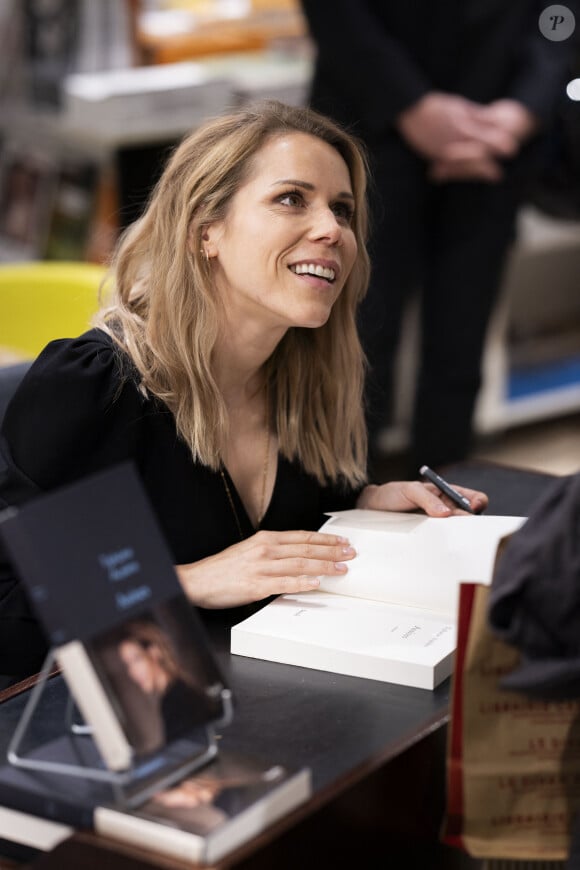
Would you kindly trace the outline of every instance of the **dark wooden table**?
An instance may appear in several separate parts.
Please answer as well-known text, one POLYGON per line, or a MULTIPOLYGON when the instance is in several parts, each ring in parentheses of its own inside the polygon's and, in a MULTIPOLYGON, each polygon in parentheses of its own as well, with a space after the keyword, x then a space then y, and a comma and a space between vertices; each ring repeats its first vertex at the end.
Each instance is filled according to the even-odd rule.
MULTIPOLYGON (((480 864, 438 844, 438 831, 444 809, 444 761, 450 685, 449 679, 433 692, 229 655, 229 628, 215 612, 207 627, 236 697, 234 721, 221 733, 221 745, 291 767, 310 766, 314 791, 309 801, 223 861, 218 866, 243 870, 375 866, 436 868, 476 867, 480 864), (364 862, 374 849, 373 862, 364 862)), ((445 471, 449 479, 490 493, 490 513, 524 515, 552 480, 552 476, 484 463, 465 463, 445 471)), ((179 868, 192 865, 144 855, 110 844, 91 835, 79 835, 33 862, 34 868, 132 870, 138 867, 179 868)), ((49 681, 46 710, 37 725, 39 739, 62 728, 66 689, 59 675, 49 681)), ((0 749, 3 753, 28 695, 17 688, 0 694, 0 749)))

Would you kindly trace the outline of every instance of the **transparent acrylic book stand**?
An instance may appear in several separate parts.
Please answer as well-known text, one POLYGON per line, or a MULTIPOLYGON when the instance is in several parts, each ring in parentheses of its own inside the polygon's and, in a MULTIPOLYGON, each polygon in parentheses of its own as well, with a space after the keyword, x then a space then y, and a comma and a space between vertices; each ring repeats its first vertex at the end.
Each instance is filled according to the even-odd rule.
POLYGON ((232 697, 229 689, 222 688, 221 697, 223 714, 219 719, 196 729, 194 733, 174 741, 143 760, 138 758, 127 770, 114 771, 105 767, 92 739, 90 726, 74 722, 74 702, 69 693, 64 716, 64 737, 68 737, 72 754, 78 759, 74 762, 56 761, 42 755, 42 746, 37 749, 33 757, 22 754, 21 749, 38 708, 56 660, 55 652, 51 650, 48 654, 17 725, 7 750, 8 761, 16 767, 59 775, 79 777, 107 784, 111 787, 112 799, 118 806, 135 806, 153 793, 168 787, 205 764, 217 755, 216 729, 229 724, 233 715, 232 697))

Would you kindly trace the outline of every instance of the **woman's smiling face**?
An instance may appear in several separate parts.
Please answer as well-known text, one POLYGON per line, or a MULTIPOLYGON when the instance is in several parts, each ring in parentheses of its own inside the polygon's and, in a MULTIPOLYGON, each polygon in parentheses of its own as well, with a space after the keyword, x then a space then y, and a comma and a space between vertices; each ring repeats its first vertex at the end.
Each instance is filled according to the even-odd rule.
POLYGON ((231 200, 225 219, 207 227, 204 233, 204 249, 211 258, 216 287, 223 299, 229 322, 235 325, 241 319, 252 318, 283 331, 292 326, 315 328, 324 324, 349 275, 357 255, 357 245, 352 223, 354 200, 348 167, 339 153, 325 142, 308 134, 293 132, 274 136, 254 155, 248 177, 231 200))

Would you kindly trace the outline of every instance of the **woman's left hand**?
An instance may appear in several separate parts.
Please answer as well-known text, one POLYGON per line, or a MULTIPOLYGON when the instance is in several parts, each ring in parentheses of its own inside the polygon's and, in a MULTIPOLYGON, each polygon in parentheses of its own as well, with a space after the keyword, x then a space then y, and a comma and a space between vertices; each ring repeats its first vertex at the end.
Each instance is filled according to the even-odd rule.
MULTIPOLYGON (((422 508, 428 516, 438 517, 445 517, 455 515, 469 515, 466 511, 459 508, 433 484, 416 481, 395 481, 380 485, 367 485, 357 500, 357 508, 390 511, 410 511, 422 508)), ((487 507, 488 498, 485 493, 453 484, 453 488, 468 499, 475 513, 480 513, 487 507)))

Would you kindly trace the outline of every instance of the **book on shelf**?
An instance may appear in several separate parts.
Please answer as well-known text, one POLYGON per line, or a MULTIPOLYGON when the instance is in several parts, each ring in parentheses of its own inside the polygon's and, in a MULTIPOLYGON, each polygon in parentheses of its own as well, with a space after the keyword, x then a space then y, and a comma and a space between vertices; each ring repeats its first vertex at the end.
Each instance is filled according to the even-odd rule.
MULTIPOLYGON (((249 756, 222 750, 217 757, 195 772, 187 775, 168 787, 149 788, 147 797, 136 802, 130 795, 126 806, 120 807, 114 803, 110 784, 86 779, 20 769, 7 764, 0 769, 0 803, 8 809, 0 812, 0 837, 40 850, 50 849, 77 829, 92 829, 106 837, 173 857, 204 863, 218 860, 267 828, 277 820, 304 802, 311 794, 310 769, 292 769, 264 762, 249 756)), ((64 760, 72 755, 71 739, 64 737, 53 742, 52 755, 64 760)), ((88 744, 84 750, 89 758, 93 749, 88 744)), ((139 794, 144 794, 140 783, 139 794)))
POLYGON ((27 261, 39 258, 43 250, 54 199, 57 171, 54 160, 46 154, 46 150, 33 145, 23 147, 22 142, 8 142, 2 152, 0 162, 0 261, 27 261))
POLYGON ((50 216, 42 258, 46 260, 67 261, 84 260, 86 253, 93 216, 99 172, 99 167, 95 161, 80 160, 62 160, 59 166, 53 205, 50 216))
POLYGON ((490 583, 499 540, 518 529, 526 518, 482 515, 434 518, 419 514, 358 510, 332 513, 320 530, 347 537, 357 553, 344 576, 321 577, 319 590, 280 596, 231 629, 231 653, 250 657, 432 690, 452 673, 454 659, 459 585, 463 580, 490 583))
POLYGON ((166 745, 223 718, 225 683, 199 617, 182 592, 169 551, 134 466, 127 462, 47 494, 19 508, 8 508, 0 514, 0 534, 44 627, 71 693, 108 768, 119 772, 152 755, 166 745))

